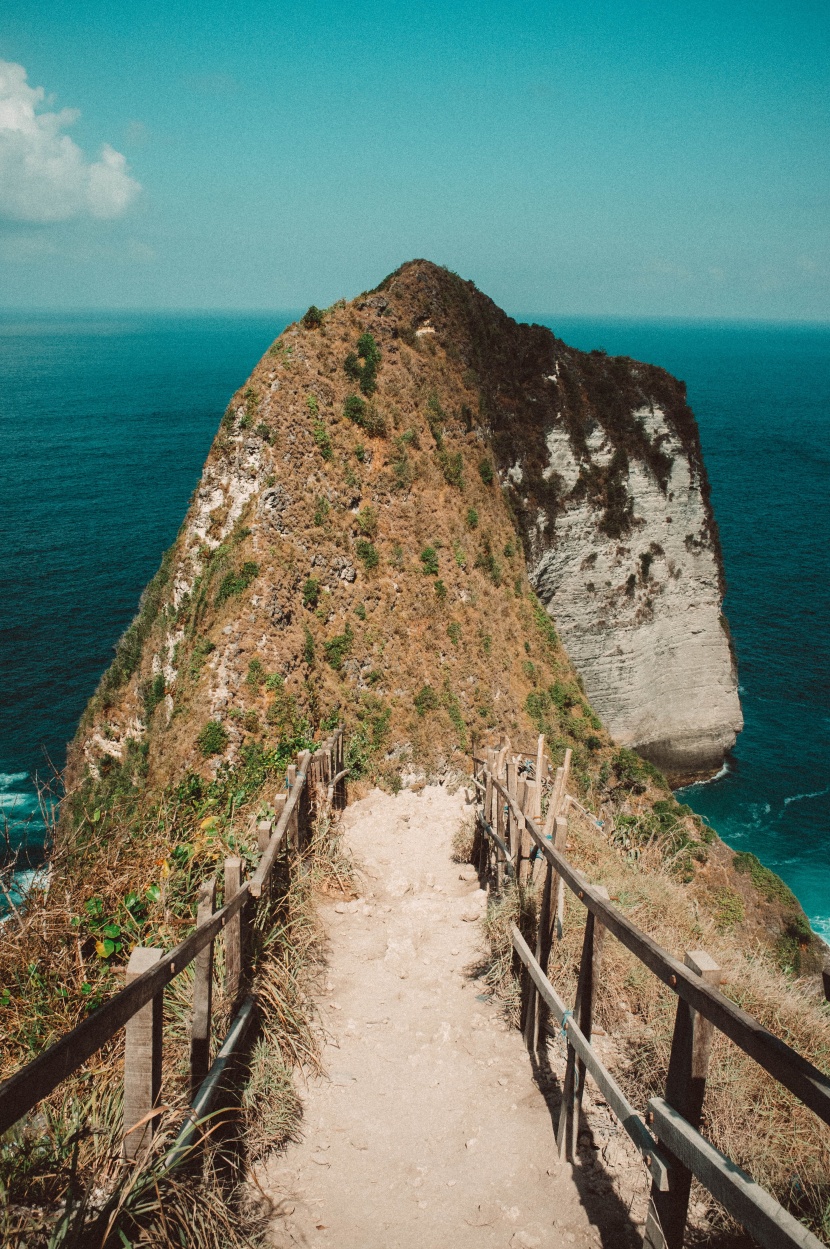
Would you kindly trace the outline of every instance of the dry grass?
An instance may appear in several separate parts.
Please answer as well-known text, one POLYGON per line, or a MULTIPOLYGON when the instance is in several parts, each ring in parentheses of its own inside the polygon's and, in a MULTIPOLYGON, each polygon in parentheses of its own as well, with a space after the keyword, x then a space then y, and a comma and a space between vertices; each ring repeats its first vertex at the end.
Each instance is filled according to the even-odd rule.
MULTIPOLYGON (((717 896, 707 911, 705 892, 698 887, 693 898, 672 873, 655 844, 633 858, 623 844, 613 844, 613 822, 604 811, 611 836, 605 836, 582 818, 571 819, 568 856, 594 883, 604 884, 618 907, 673 955, 682 959, 686 950, 705 949, 725 970, 724 992, 822 1070, 830 1071, 830 1010, 813 982, 787 978, 764 951, 745 948, 719 931, 717 896)), ((714 1043, 701 1131, 716 1145, 743 1167, 830 1244, 830 1129, 719 1032, 714 1043)), ((615 1041, 618 1055, 615 1074, 635 1106, 644 1111, 648 1097, 664 1093, 677 998, 625 948, 610 936, 606 938, 596 1007, 598 1020, 615 1041)), ((511 886, 491 907, 486 923, 492 951, 490 981, 515 1023, 518 1018, 518 984, 511 975, 510 922, 532 923, 532 902, 511 886)), ((573 1002, 584 930, 585 910, 567 888, 563 940, 554 944, 549 971, 552 982, 566 1001, 573 1002)), ((735 1232, 723 1214, 712 1208, 712 1220, 729 1237, 735 1232)))
MULTIPOLYGON (((257 1034, 237 1070, 241 1097, 234 1113, 220 1116, 208 1131, 209 1145, 197 1162, 168 1174, 162 1157, 182 1119, 187 1100, 189 1023, 192 995, 192 969, 184 970, 165 991, 163 1096, 165 1104, 150 1159, 144 1167, 128 1168, 120 1161, 123 1033, 0 1142, 1 1231, 3 1243, 14 1247, 108 1249, 133 1243, 213 1249, 257 1244, 262 1228, 246 1187, 248 1167, 294 1137, 301 1112, 292 1073, 317 1069, 318 1037, 313 1018, 313 994, 323 957, 323 944, 316 918, 314 891, 321 886, 349 890, 352 878, 330 810, 322 811, 307 853, 291 865, 282 860, 275 868, 271 896, 259 905, 251 938, 254 974, 251 986, 257 1005, 257 1034)), ((222 1041, 230 1019, 231 1004, 222 992, 223 964, 221 943, 216 943, 213 1052, 222 1041)), ((24 924, 58 930, 63 915, 33 906, 23 917, 24 924)), ((52 1015, 49 1027, 59 1029, 60 1021, 52 1015)), ((23 1006, 14 1007, 23 1021, 23 1006)))

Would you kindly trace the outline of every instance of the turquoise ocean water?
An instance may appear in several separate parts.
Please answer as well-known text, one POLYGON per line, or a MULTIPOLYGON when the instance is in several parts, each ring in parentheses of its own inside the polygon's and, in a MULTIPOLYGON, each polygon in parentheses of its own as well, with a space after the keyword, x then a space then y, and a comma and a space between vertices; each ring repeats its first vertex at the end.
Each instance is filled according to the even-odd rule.
MULTIPOLYGON (((0 601, 0 806, 14 841, 28 840, 27 860, 34 868, 41 860, 42 831, 30 777, 47 771, 46 754, 59 767, 78 718, 163 551, 174 538, 226 402, 290 316, 0 316, 0 485, 3 585, 0 601)), ((830 506, 830 327, 607 321, 561 318, 547 322, 567 343, 656 362, 685 380, 700 428, 723 545, 728 587, 726 607, 735 641, 746 727, 723 775, 682 795, 737 849, 751 849, 793 887, 817 930, 830 938, 830 778, 827 765, 830 722, 830 506)))

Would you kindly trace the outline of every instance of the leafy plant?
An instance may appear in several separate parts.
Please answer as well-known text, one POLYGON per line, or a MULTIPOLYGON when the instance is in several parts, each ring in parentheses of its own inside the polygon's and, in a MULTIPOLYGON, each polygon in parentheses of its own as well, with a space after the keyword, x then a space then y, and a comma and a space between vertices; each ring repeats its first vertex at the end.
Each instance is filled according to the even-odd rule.
POLYGON ((461 630, 460 625, 456 622, 452 622, 448 625, 447 632, 452 643, 457 646, 459 644, 461 636, 461 630))
POLYGON ((438 576, 439 570, 438 556, 437 552, 433 546, 427 546, 421 551, 420 558, 423 566, 422 570, 425 575, 438 576))
POLYGON ((351 380, 358 382, 363 395, 370 396, 375 392, 377 373, 381 358, 380 349, 371 333, 365 331, 358 340, 356 353, 351 351, 346 357, 344 363, 344 370, 351 380))
POLYGON ((258 690, 265 680, 265 671, 262 662, 257 658, 253 658, 249 663, 246 678, 246 683, 252 690, 258 690))
POLYGON ((315 658, 315 646, 314 637, 306 625, 304 628, 303 657, 305 663, 309 666, 313 665, 315 658))
POLYGON ((319 602, 321 587, 319 579, 312 577, 308 577, 304 584, 302 594, 302 600, 303 606, 311 609, 316 608, 319 602))
POLYGON ((228 598, 241 595, 259 575, 259 565, 252 561, 246 561, 237 572, 228 572, 223 579, 218 589, 215 602, 217 607, 221 606, 228 598))
POLYGON ((379 561, 379 554, 377 549, 373 543, 363 538, 359 538, 355 545, 356 554, 362 561, 367 570, 371 570, 377 568, 379 561))
POLYGON ((324 318, 322 311, 314 305, 311 305, 302 318, 302 325, 307 329, 317 329, 322 326, 324 318))
POLYGON ((428 711, 437 710, 441 705, 441 701, 438 694, 431 685, 425 684, 414 698, 414 705, 419 716, 424 716, 428 711))
POLYGON ((206 723, 199 734, 197 740, 198 745, 204 757, 209 757, 223 752, 228 742, 228 734, 222 723, 217 720, 211 720, 206 723))
POLYGON ((315 422, 313 429, 313 437, 315 444, 319 450, 323 459, 327 461, 331 460, 333 453, 332 443, 327 428, 320 420, 315 422))
POLYGON ((328 501, 323 497, 318 497, 315 504, 314 519, 315 526, 320 526, 324 525, 329 515, 330 509, 328 501))
POLYGON ((478 512, 474 507, 470 507, 467 512, 466 517, 467 526, 472 530, 477 528, 479 521, 478 512))
POLYGON ((354 634, 348 621, 344 632, 334 637, 324 645, 326 659, 330 666, 337 671, 342 667, 343 663, 353 644, 354 634))
POLYGON ((447 589, 443 580, 436 580, 434 583, 434 588, 437 599, 442 602, 446 599, 447 593, 447 589))
POLYGON ((376 536, 378 529, 378 516, 376 510, 372 507, 368 505, 358 512, 357 517, 357 524, 360 533, 366 537, 373 538, 376 536))
POLYGON ((463 489, 463 458, 461 452, 449 453, 443 447, 438 454, 439 463, 444 477, 448 484, 458 487, 463 489))
POLYGON ((480 476, 483 483, 488 486, 492 484, 494 480, 494 472, 492 463, 489 458, 484 457, 480 462, 478 467, 480 476))

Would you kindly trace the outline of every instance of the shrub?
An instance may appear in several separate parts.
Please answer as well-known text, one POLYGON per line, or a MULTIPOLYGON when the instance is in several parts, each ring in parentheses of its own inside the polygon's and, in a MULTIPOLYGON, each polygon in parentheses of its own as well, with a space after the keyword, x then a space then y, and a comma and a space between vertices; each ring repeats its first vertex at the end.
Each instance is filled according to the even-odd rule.
POLYGON ((771 901, 776 901, 789 905, 797 905, 796 897, 782 879, 770 869, 763 865, 756 855, 750 852, 739 852, 734 855, 733 866, 737 872, 748 874, 754 887, 766 898, 771 901))
POLYGON ((351 395, 346 398, 344 405, 344 415, 370 435, 376 437, 383 437, 386 433, 386 422, 380 413, 370 404, 356 395, 351 395))
POLYGON ((414 705, 419 716, 424 716, 427 711, 437 710, 441 704, 439 696, 431 685, 425 684, 414 698, 414 705))
POLYGON ((743 902, 739 894, 727 886, 721 886, 710 889, 709 894, 714 904, 714 918, 719 931, 726 931, 743 922, 745 918, 745 910, 743 902))
POLYGON ((333 669, 338 670, 342 667, 345 658, 352 646, 354 636, 351 626, 347 623, 346 628, 343 634, 337 635, 324 645, 324 649, 327 661, 333 669))
POLYGON ((492 484, 494 480, 494 472, 491 460, 485 457, 480 462, 478 467, 480 476, 483 483, 488 486, 492 484))
POLYGON ((444 477, 448 484, 463 488, 463 459, 460 452, 450 453, 443 449, 439 453, 438 459, 444 477))
POLYGON ((359 383, 362 393, 367 396, 371 396, 375 392, 377 372, 381 357, 381 352, 372 334, 366 331, 358 340, 357 351, 348 353, 344 361, 344 370, 349 378, 359 383))
POLYGON ((356 605, 354 609, 355 613, 361 621, 365 621, 367 615, 366 611, 365 604, 361 602, 356 605))
POLYGON ((359 463, 364 463, 366 459, 366 451, 365 446, 361 443, 356 443, 354 450, 354 454, 359 463))
POLYGON ((302 318, 302 325, 307 329, 316 329, 321 327, 323 323, 323 314, 321 310, 314 305, 311 305, 302 318))
POLYGON ((165 682, 164 675, 160 672, 152 679, 142 683, 140 695, 144 705, 145 717, 148 721, 157 706, 165 696, 165 682))
POLYGON ((255 432, 264 442, 271 443, 272 432, 269 426, 265 422, 260 422, 257 426, 255 432))
POLYGON ((470 507, 467 512, 466 519, 467 524, 470 529, 473 530, 477 528, 479 519, 477 511, 474 507, 470 507))
POLYGON ((423 565, 422 571, 426 575, 437 576, 439 572, 438 556, 435 548, 431 546, 427 546, 422 551, 420 555, 420 559, 423 565))
POLYGON ((356 552, 367 570, 371 570, 377 568, 379 561, 379 554, 377 549, 374 544, 366 539, 361 538, 357 540, 355 547, 356 552))
POLYGON ((459 644, 461 636, 461 630, 459 624, 456 622, 452 622, 448 625, 447 632, 452 643, 457 646, 459 644))
POLYGON ((313 394, 309 394, 306 399, 306 405, 311 415, 316 418, 319 414, 319 407, 317 397, 313 394))
POLYGON ((228 734, 222 723, 217 720, 211 720, 206 723, 196 740, 205 758, 222 753, 228 743, 228 734))
POLYGON ((376 536, 378 528, 378 518, 376 510, 372 507, 367 505, 357 514, 357 522, 360 533, 366 537, 373 538, 376 536))
POLYGON ((313 429, 313 439, 322 456, 325 461, 331 460, 333 453, 332 443, 326 426, 319 420, 315 422, 313 429))
POLYGON ((311 608, 316 608, 319 601, 321 585, 319 579, 310 576, 304 583, 302 594, 302 602, 304 607, 311 608))
POLYGON ((265 679, 265 674, 263 666, 260 659, 254 658, 249 663, 246 679, 246 684, 253 689, 258 689, 263 683, 265 679))
POLYGON ((445 601, 447 594, 447 590, 443 580, 436 580, 434 583, 435 594, 439 601, 445 601))
POLYGON ((316 501, 314 515, 314 522, 315 526, 321 526, 326 522, 330 510, 328 502, 324 497, 319 497, 316 501))
POLYGON ((482 549, 476 557, 475 563, 475 567, 487 573, 490 577, 494 585, 499 586, 502 584, 502 574, 501 567, 498 562, 492 551, 489 541, 486 541, 482 549))
POLYGON ((305 663, 309 666, 313 665, 315 658, 315 645, 313 636, 306 625, 304 629, 303 658, 305 663))
POLYGON ((228 598, 241 595, 256 578, 259 573, 259 565, 252 561, 246 561, 238 571, 227 573, 220 584, 215 601, 217 607, 221 606, 228 598))

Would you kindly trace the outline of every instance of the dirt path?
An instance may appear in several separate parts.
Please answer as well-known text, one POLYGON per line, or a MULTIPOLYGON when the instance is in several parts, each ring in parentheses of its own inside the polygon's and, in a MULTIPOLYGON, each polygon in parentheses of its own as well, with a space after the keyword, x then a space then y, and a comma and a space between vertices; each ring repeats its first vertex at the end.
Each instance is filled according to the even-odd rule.
POLYGON ((323 1056, 326 1074, 303 1091, 303 1140, 266 1166, 259 1178, 273 1205, 270 1242, 281 1249, 297 1245, 330 1249, 470 1249, 486 1246, 626 1246, 634 1229, 622 1209, 611 1208, 580 1168, 556 1167, 551 1116, 518 1031, 509 1029, 475 977, 485 946, 480 920, 486 901, 471 868, 452 862, 452 835, 471 814, 463 795, 433 785, 416 794, 408 790, 393 798, 376 790, 343 813, 347 844, 364 873, 362 899, 324 905, 322 917, 330 938, 329 976, 320 1010, 329 1035, 323 1056))

